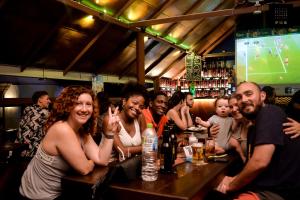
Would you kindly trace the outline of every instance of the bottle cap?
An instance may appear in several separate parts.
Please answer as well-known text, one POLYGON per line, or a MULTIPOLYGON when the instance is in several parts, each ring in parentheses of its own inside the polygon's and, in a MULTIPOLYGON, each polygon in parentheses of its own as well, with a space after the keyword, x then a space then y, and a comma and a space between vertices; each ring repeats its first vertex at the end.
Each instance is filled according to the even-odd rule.
POLYGON ((153 124, 151 123, 147 123, 147 128, 153 128, 153 124))

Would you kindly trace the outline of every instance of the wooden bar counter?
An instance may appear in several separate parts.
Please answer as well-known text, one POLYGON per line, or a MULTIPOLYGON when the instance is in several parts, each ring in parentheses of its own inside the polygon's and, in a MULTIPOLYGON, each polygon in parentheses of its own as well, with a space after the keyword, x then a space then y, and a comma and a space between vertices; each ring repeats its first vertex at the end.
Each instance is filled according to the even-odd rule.
MULTIPOLYGON (((108 188, 108 193, 109 199, 130 199, 134 200, 138 199, 145 200, 149 199, 153 200, 158 199, 201 199, 211 190, 218 185, 218 184, 225 175, 229 167, 233 164, 235 157, 229 156, 229 161, 224 163, 216 162, 212 162, 205 164, 199 166, 193 163, 185 162, 176 166, 177 173, 173 174, 159 174, 158 180, 153 182, 146 182, 141 180, 141 178, 134 180, 123 182, 117 182, 115 181, 111 182, 108 188)), ((92 199, 98 184, 104 177, 108 170, 108 167, 96 167, 94 171, 90 174, 85 176, 77 175, 68 175, 62 179, 62 186, 64 194, 68 196, 77 196, 80 200, 80 197, 87 199, 92 199)))

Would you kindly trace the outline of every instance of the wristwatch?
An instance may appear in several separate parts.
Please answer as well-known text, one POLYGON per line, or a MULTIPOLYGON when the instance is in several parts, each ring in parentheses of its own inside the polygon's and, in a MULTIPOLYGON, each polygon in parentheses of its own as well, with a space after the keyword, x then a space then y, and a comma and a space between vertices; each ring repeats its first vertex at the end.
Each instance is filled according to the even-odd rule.
POLYGON ((113 139, 114 137, 114 135, 112 134, 104 134, 105 138, 108 139, 113 139))

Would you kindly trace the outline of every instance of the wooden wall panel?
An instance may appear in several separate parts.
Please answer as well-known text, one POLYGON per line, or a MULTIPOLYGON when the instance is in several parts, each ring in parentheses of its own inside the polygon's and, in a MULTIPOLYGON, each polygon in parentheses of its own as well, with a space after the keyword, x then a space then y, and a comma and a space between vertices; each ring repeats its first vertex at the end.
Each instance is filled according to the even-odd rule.
POLYGON ((201 118, 202 120, 206 120, 210 117, 215 113, 215 109, 214 105, 215 99, 195 99, 194 102, 193 108, 191 109, 191 113, 192 113, 196 116, 202 117, 201 118))

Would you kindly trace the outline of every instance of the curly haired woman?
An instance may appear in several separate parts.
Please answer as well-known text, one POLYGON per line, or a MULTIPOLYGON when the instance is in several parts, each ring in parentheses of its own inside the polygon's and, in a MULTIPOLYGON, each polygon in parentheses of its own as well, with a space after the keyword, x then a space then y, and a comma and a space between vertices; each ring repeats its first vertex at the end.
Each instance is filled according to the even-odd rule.
POLYGON ((101 146, 97 146, 92 137, 96 130, 96 125, 98 111, 97 102, 93 93, 91 90, 81 86, 71 86, 65 88, 57 98, 54 103, 53 109, 48 120, 46 127, 46 134, 39 147, 36 154, 29 164, 22 177, 20 189, 19 190, 22 196, 31 199, 55 199, 60 197, 61 193, 61 179, 71 167, 79 173, 85 175, 91 172, 96 164, 101 165, 107 165, 109 160, 112 148, 114 135, 117 129, 118 117, 115 117, 118 109, 112 114, 109 108, 109 121, 105 135, 105 139, 101 146))

